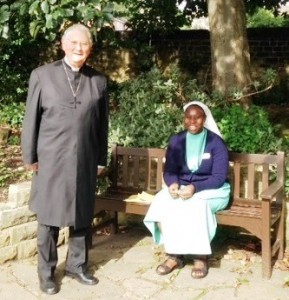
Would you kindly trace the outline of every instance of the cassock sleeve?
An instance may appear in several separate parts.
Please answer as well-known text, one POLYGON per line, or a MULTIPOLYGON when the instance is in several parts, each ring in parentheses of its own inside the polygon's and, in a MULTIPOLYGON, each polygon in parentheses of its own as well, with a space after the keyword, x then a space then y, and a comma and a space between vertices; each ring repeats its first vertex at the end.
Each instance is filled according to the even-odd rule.
POLYGON ((104 78, 103 85, 103 92, 99 105, 100 115, 99 113, 100 118, 99 123, 99 148, 100 146, 99 152, 98 165, 102 166, 106 166, 107 164, 108 141, 108 135, 109 113, 109 103, 107 87, 107 81, 105 77, 102 78, 104 78))
POLYGON ((21 143, 24 164, 32 164, 38 162, 37 153, 37 144, 40 124, 41 116, 41 93, 39 79, 36 71, 34 70, 31 74, 29 82, 29 86, 26 104, 25 114, 22 126, 21 143))

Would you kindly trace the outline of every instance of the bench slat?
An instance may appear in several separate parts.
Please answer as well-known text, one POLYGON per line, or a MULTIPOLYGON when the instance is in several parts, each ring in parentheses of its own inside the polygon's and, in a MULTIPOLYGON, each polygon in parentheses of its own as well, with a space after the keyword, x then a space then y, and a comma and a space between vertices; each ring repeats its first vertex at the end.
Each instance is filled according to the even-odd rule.
POLYGON ((246 196, 250 199, 253 199, 257 197, 254 194, 255 188, 254 190, 255 178, 255 164, 253 163, 249 163, 248 166, 248 178, 247 182, 248 186, 248 196, 246 196))
POLYGON ((240 174, 241 170, 241 166, 239 162, 235 162, 233 167, 234 169, 234 180, 233 189, 234 197, 232 198, 239 198, 240 196, 240 182, 241 182, 240 178, 241 178, 240 174))
POLYGON ((269 165, 267 164, 262 164, 262 190, 264 190, 268 188, 269 184, 269 175, 270 177, 269 170, 269 165))
POLYGON ((133 184, 135 186, 139 186, 139 180, 140 182, 139 173, 138 171, 140 167, 140 157, 135 157, 134 162, 133 170, 134 168, 133 184))

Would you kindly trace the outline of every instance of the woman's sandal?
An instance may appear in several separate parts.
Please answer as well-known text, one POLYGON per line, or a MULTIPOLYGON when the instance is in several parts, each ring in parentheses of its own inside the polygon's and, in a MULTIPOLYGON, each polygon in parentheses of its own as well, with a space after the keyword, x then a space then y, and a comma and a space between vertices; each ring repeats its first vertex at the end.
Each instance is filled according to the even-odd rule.
POLYGON ((173 270, 183 268, 185 264, 182 256, 174 256, 170 255, 165 261, 156 268, 156 273, 160 275, 166 275, 172 272, 173 270), (171 260, 175 262, 175 265, 172 267, 169 266, 168 263, 171 260))
POLYGON ((208 264, 207 257, 205 258, 199 258, 194 260, 194 261, 197 265, 192 268, 191 276, 195 279, 200 279, 206 277, 208 273, 208 264))

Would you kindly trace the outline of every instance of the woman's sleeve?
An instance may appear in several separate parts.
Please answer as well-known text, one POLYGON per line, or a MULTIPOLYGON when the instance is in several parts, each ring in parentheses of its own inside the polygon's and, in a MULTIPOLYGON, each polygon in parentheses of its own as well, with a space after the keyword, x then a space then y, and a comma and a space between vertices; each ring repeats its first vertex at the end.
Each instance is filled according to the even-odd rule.
POLYGON ((175 137, 172 137, 169 142, 168 147, 166 151, 166 159, 164 169, 164 173, 163 178, 164 176, 164 182, 165 182, 167 186, 169 186, 173 183, 179 183, 179 173, 178 158, 178 154, 177 156, 178 151, 177 147, 180 144, 175 141, 175 137))

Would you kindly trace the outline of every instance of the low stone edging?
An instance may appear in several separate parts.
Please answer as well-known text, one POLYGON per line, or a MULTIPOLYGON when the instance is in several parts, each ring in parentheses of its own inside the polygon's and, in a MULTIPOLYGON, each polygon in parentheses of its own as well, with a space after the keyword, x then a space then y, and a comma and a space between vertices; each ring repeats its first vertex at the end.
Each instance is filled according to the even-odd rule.
MULTIPOLYGON (((36 236, 37 226, 36 215, 28 209, 28 203, 31 185, 31 181, 9 185, 8 201, 4 203, 0 203, 0 264, 15 259, 24 259, 36 255, 37 251, 36 236)), ((59 236, 58 245, 66 243, 68 235, 68 229, 61 229, 59 236)))
MULTIPOLYGON (((37 224, 36 215, 28 209, 28 203, 31 185, 31 181, 10 185, 8 197, 8 201, 4 203, 0 203, 0 264, 4 263, 10 260, 29 258, 37 254, 36 234, 37 228, 37 224)), ((286 229, 285 231, 287 248, 289 243, 289 202, 287 198, 285 217, 286 229)), ((64 245, 68 240, 68 227, 60 230, 58 245, 64 245)))

